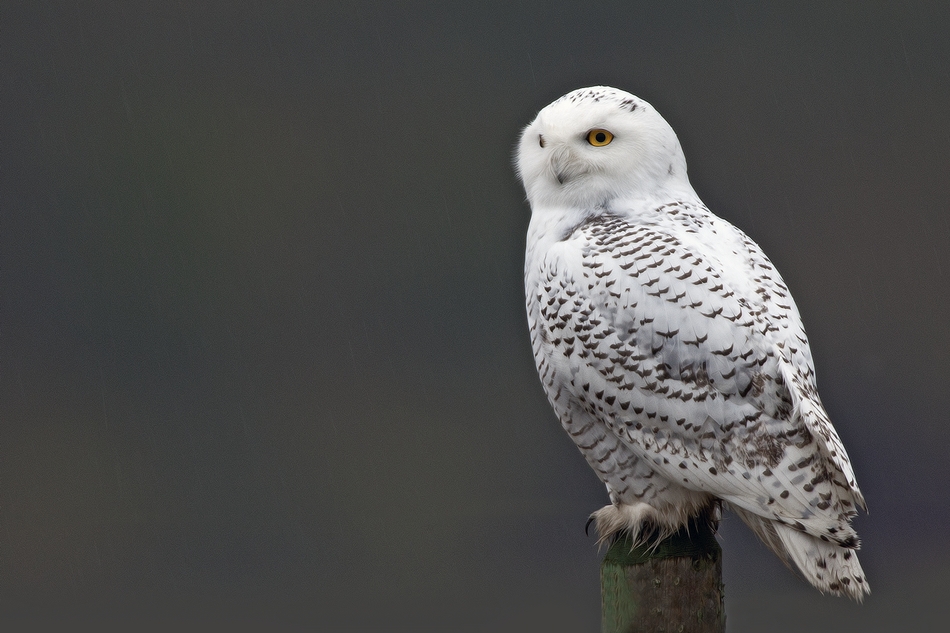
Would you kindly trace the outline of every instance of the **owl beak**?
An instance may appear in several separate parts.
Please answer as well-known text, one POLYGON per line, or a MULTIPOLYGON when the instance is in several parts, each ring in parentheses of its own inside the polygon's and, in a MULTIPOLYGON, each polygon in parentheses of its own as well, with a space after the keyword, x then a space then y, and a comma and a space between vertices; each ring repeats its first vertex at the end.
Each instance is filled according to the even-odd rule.
POLYGON ((550 163, 552 173, 557 182, 562 185, 577 176, 581 174, 583 170, 579 168, 579 164, 572 152, 566 147, 561 147, 552 152, 550 163))

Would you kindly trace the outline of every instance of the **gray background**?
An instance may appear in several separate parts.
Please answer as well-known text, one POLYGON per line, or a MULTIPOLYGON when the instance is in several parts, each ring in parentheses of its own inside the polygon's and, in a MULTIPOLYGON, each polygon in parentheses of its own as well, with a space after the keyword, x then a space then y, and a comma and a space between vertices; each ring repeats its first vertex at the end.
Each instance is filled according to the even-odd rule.
POLYGON ((862 607, 820 595, 781 566, 732 515, 721 526, 730 631, 905 631, 948 616, 950 389, 950 222, 947 198, 950 164, 950 12, 945 2, 867 2, 781 8, 761 2, 416 3, 239 2, 2 3, 0 62, 0 623, 57 627, 90 624, 122 631, 131 624, 232 630, 595 631, 599 624, 598 552, 583 530, 587 514, 605 503, 605 493, 551 413, 535 376, 523 311, 521 268, 528 209, 509 163, 518 131, 545 104, 573 88, 605 82, 652 101, 681 136, 694 186, 710 207, 758 240, 781 270, 799 303, 813 345, 822 395, 851 456, 871 513, 856 520, 873 593, 862 607))

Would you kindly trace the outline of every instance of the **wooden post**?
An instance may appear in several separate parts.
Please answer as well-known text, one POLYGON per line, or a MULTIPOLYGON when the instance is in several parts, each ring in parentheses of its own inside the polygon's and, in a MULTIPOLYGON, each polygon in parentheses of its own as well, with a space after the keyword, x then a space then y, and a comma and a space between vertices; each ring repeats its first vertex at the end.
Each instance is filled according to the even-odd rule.
POLYGON ((602 633, 645 633, 668 632, 701 633, 725 633, 725 614, 723 600, 721 549, 707 520, 693 523, 658 544, 650 543, 633 548, 628 535, 620 538, 610 547, 601 565, 602 611, 602 633))

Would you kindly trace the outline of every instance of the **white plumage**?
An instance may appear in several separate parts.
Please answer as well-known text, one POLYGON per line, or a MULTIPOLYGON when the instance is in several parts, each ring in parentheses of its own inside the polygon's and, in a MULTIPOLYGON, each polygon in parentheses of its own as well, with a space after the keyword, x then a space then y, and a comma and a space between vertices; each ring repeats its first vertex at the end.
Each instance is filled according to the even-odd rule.
POLYGON ((861 599, 869 589, 855 552, 860 543, 849 521, 864 504, 844 448, 819 399, 811 355, 799 313, 781 277, 758 246, 743 233, 708 210, 689 184, 684 156, 673 129, 648 103, 624 91, 596 86, 571 92, 543 109, 521 135, 516 164, 531 206, 525 269, 527 308, 533 349, 542 384, 562 424, 608 489, 611 504, 593 514, 601 539, 627 529, 637 538, 652 529, 671 534, 695 517, 715 517, 720 500, 726 502, 785 563, 797 569, 820 590, 861 599))

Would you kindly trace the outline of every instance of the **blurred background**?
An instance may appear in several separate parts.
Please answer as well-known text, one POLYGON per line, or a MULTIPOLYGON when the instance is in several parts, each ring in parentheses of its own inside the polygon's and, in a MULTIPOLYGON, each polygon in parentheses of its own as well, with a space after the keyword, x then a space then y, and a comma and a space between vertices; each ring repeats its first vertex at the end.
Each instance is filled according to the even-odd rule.
POLYGON ((850 453, 871 513, 856 520, 873 593, 863 606, 823 596, 788 571, 730 514, 721 525, 729 631, 910 631, 948 618, 950 342, 950 6, 943 2, 870 2, 815 6, 744 2, 238 2, 4 2, 0 16, 0 620, 6 630, 97 626, 101 630, 139 630, 596 631, 599 626, 599 550, 583 530, 588 513, 607 502, 604 491, 550 411, 532 364, 523 305, 522 258, 529 211, 510 164, 518 131, 548 102, 577 87, 607 83, 646 98, 670 121, 684 146, 694 187, 714 211, 746 231, 771 256, 795 294, 811 338, 823 398, 850 453))

